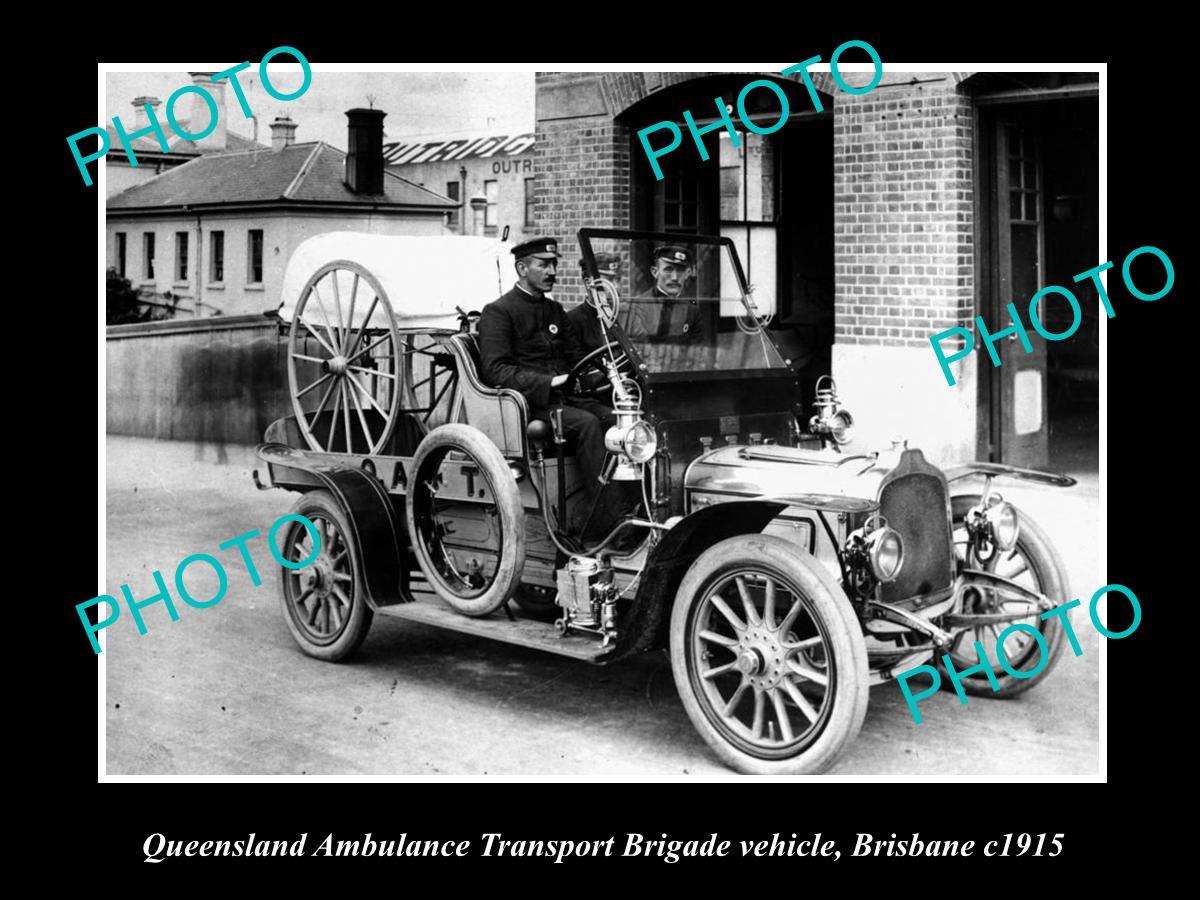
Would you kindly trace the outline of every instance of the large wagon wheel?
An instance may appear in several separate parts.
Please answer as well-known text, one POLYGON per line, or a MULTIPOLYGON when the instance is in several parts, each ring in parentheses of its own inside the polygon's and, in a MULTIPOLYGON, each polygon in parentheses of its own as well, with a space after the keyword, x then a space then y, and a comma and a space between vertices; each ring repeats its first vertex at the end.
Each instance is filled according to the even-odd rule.
POLYGON ((350 261, 335 261, 322 266, 307 282, 297 303, 291 327, 288 352, 288 374, 294 411, 299 429, 312 450, 377 453, 388 443, 402 406, 402 392, 398 390, 400 341, 393 310, 378 280, 362 266, 350 261))

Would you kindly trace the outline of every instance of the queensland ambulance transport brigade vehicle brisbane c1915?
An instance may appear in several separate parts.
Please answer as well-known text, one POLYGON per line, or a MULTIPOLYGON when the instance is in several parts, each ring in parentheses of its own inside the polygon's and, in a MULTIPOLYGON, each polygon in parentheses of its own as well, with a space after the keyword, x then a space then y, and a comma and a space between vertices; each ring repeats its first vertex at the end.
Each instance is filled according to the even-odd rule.
MULTIPOLYGON (((1014 695, 1044 680, 1062 650, 1060 617, 1039 615, 1061 604, 1069 590, 1061 562, 1042 528, 1003 499, 992 484, 1007 477, 1067 487, 1072 479, 980 461, 940 470, 903 441, 862 454, 845 450, 853 423, 828 376, 816 383, 815 399, 801 403, 800 381, 767 326, 772 312, 749 288, 734 244, 727 238, 582 228, 579 235, 586 300, 596 311, 600 342, 572 370, 568 385, 614 407, 617 423, 607 434, 606 491, 626 513, 610 533, 582 545, 566 524, 589 516, 574 452, 554 421, 531 420, 524 396, 481 380, 474 312, 512 286, 511 256, 505 245, 488 237, 385 237, 341 232, 309 238, 291 258, 285 276, 280 322, 285 331, 293 414, 271 424, 257 455, 267 464, 271 485, 300 493, 294 509, 315 525, 319 546, 311 564, 281 571, 286 626, 306 654, 331 662, 348 657, 362 642, 376 614, 443 627, 601 664, 666 647, 686 714, 711 748, 727 765, 747 774, 811 774, 828 768, 855 737, 866 714, 869 688, 947 654, 958 673, 978 665, 979 640, 996 668, 997 692, 985 671, 959 676, 965 691, 1014 695), (652 268, 663 244, 682 249, 673 300, 656 293, 652 268), (1002 648, 1015 676, 995 665, 1000 630, 1020 621, 1041 632, 1050 660, 1030 630, 1012 630, 1002 648)), ((303 521, 282 527, 279 549, 296 563, 314 557, 313 539, 303 521)))

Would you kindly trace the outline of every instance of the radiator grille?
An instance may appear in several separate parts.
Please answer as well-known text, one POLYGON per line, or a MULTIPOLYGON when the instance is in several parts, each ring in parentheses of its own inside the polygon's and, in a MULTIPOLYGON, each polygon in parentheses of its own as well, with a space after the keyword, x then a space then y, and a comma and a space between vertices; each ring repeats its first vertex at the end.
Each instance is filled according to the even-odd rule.
POLYGON ((935 475, 917 473, 900 476, 885 485, 881 498, 881 511, 890 526, 899 532, 904 546, 904 562, 897 580, 881 587, 881 599, 886 602, 897 603, 916 596, 927 595, 948 588, 952 580, 950 522, 944 482, 935 475))

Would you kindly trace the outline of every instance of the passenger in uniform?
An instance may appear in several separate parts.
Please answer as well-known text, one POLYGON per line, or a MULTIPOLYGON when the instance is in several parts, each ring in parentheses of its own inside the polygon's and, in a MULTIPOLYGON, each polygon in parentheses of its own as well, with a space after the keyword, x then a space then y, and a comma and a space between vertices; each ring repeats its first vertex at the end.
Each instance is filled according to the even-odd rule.
POLYGON ((622 327, 631 340, 648 343, 685 343, 703 341, 705 329, 699 304, 696 299, 682 297, 683 292, 695 274, 691 252, 681 245, 668 245, 655 248, 650 273, 654 283, 651 289, 631 299, 621 311, 622 327))
MULTIPOLYGON (((568 318, 575 327, 585 352, 589 352, 605 344, 605 334, 602 328, 597 311, 591 304, 584 301, 568 312, 568 318)), ((615 253, 597 252, 594 257, 600 276, 615 282, 618 276, 619 258, 615 253)), ((580 268, 585 281, 587 276, 581 259, 580 268)))
MULTIPOLYGON (((603 326, 597 309, 585 300, 567 312, 569 321, 574 327, 584 353, 589 353, 617 339, 606 331, 612 324, 612 318, 606 315, 603 326)), ((607 403, 611 402, 611 386, 605 376, 598 369, 581 375, 577 389, 579 393, 607 403)), ((612 281, 616 281, 619 259, 616 254, 597 252, 595 258, 600 275, 612 281)), ((587 276, 581 259, 580 266, 582 276, 586 282, 587 276)))
POLYGON ((586 302, 582 302, 567 313, 569 321, 575 329, 577 337, 584 352, 589 352, 605 344, 604 335, 595 308, 586 302))
MULTIPOLYGON (((568 440, 574 443, 586 486, 587 500, 582 513, 586 514, 596 496, 607 453, 604 444, 605 431, 616 422, 611 408, 597 401, 565 394, 569 369, 586 353, 562 306, 548 295, 556 280, 558 259, 555 238, 537 238, 512 247, 518 279, 513 289, 483 308, 478 324, 482 380, 491 386, 517 389, 527 398, 530 418, 552 421, 552 410, 561 407, 564 431, 568 440)), ((602 500, 597 506, 589 537, 603 534, 619 516, 602 500)))

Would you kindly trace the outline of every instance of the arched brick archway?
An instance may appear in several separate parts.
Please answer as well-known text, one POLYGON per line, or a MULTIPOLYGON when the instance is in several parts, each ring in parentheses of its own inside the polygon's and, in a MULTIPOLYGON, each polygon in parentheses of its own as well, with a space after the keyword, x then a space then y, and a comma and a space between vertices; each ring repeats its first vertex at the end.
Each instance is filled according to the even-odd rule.
MULTIPOLYGON (((831 236, 835 318, 831 369, 860 422, 865 447, 903 432, 936 460, 974 455, 976 414, 974 367, 967 367, 955 388, 947 387, 930 353, 929 334, 972 321, 975 314, 973 103, 969 72, 886 72, 878 87, 863 96, 842 93, 828 73, 811 73, 832 121, 832 140, 825 158, 812 160, 812 171, 823 171, 832 187, 831 236)), ((632 180, 634 144, 630 110, 714 73, 635 73, 546 73, 536 76, 536 212, 539 230, 558 237, 564 255, 560 298, 569 303, 581 298, 576 233, 580 226, 630 227, 633 221, 632 180)), ((788 76, 797 96, 807 96, 800 77, 788 76)), ((763 75, 746 73, 746 81, 763 75)))
MULTIPOLYGON (((674 90, 700 80, 731 79, 739 85, 757 78, 769 78, 789 84, 792 97, 808 99, 800 74, 785 76, 775 73, 637 72, 573 73, 537 73, 535 91, 536 139, 535 152, 535 214, 538 231, 558 238, 563 261, 560 271, 559 292, 566 301, 581 299, 576 232, 582 226, 628 228, 635 224, 631 198, 634 143, 634 130, 628 120, 640 105, 683 92, 674 90)), ((839 93, 829 73, 814 72, 810 75, 827 111, 837 104, 839 93)), ((700 118, 702 109, 691 101, 671 109, 670 118, 677 118, 684 108, 693 107, 700 118)), ((735 100, 736 91, 721 93, 729 103, 735 100)), ((799 98, 792 104, 793 112, 801 109, 799 98)))
MULTIPOLYGON (((601 86, 607 106, 614 118, 622 116, 640 102, 653 94, 703 78, 710 77, 715 73, 673 72, 661 73, 645 72, 617 72, 602 75, 601 86)), ((823 95, 823 101, 827 107, 835 92, 835 85, 830 74, 825 72, 814 72, 809 75, 816 90, 823 95)), ((745 73, 745 81, 762 78, 803 83, 799 73, 788 76, 774 73, 745 73)), ((733 96, 725 99, 732 101, 733 96)))

